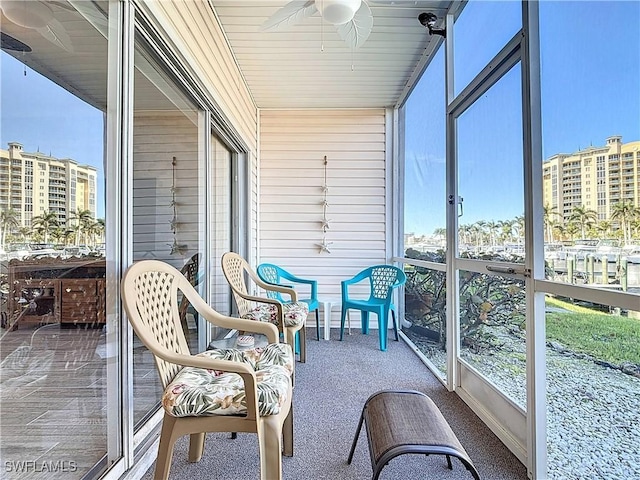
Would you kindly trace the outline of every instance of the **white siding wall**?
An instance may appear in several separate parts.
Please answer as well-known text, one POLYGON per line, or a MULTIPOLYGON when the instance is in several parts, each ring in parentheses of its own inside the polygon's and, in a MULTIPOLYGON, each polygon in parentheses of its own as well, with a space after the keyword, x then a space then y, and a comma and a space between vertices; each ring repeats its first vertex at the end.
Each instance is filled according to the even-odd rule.
MULTIPOLYGON (((207 2, 151 2, 148 7, 185 60, 201 80, 223 115, 249 149, 247 158, 250 176, 249 215, 250 240, 249 261, 255 265, 258 260, 275 262, 297 274, 318 279, 321 297, 340 297, 340 280, 350 277, 367 266, 385 262, 385 113, 384 109, 364 110, 262 111, 259 123, 256 108, 239 72, 214 15, 207 2), (324 181, 323 156, 328 156, 328 216, 331 226, 326 239, 332 243, 330 254, 320 253, 316 243, 321 242, 322 186, 324 181), (260 142, 260 164, 258 164, 258 142, 260 142)), ((334 311, 333 322, 339 321, 339 313, 334 311)))
POLYGON ((251 148, 256 145, 256 108, 228 47, 224 36, 210 6, 208 1, 156 1, 144 5, 154 12, 182 55, 187 59, 206 87, 211 97, 220 108, 221 112, 226 116, 251 148))
MULTIPOLYGON (((249 200, 249 225, 251 242, 249 256, 252 262, 256 261, 257 212, 257 110, 227 44, 225 37, 211 8, 208 1, 158 1, 144 4, 157 19, 167 35, 175 45, 176 49, 185 59, 205 87, 210 98, 214 101, 225 120, 237 133, 249 150, 247 158, 252 189, 249 200)), ((211 259, 215 264, 220 259, 211 259)))
POLYGON ((213 204, 210 212, 211 232, 212 236, 209 248, 209 254, 211 259, 210 268, 210 305, 219 312, 227 315, 231 313, 231 303, 230 290, 222 272, 220 259, 223 254, 230 250, 231 238, 231 206, 230 202, 231 164, 231 155, 229 150, 213 135, 211 141, 212 158, 214 163, 211 169, 210 188, 208 195, 213 204))
POLYGON ((179 268, 198 250, 199 208, 198 187, 198 148, 197 125, 191 120, 180 113, 153 111, 149 112, 136 112, 134 119, 134 174, 133 239, 134 259, 158 259, 166 261, 179 268), (178 243, 187 245, 188 249, 183 255, 171 255, 170 252, 174 237, 170 227, 170 222, 173 216, 172 197, 172 159, 176 156, 176 192, 178 227, 176 236, 178 243))
MULTIPOLYGON (((319 296, 326 298, 340 298, 340 281, 349 278, 368 266, 386 262, 385 253, 385 110, 331 110, 295 111, 261 110, 260 115, 260 224, 260 261, 275 263, 299 276, 318 279, 319 296), (321 228, 325 154, 328 161, 327 169, 328 201, 327 218, 331 220, 326 236, 332 253, 321 252, 316 244, 322 242, 323 234, 321 228)), ((339 320, 339 310, 334 310, 332 320, 335 326, 339 320)))

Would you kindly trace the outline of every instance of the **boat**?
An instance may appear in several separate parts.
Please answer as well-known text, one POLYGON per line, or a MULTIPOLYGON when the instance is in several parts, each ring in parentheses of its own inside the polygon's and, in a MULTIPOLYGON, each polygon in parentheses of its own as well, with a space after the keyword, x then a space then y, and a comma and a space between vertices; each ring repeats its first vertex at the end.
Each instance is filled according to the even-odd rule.
POLYGON ((634 264, 640 264, 640 245, 628 245, 622 249, 621 258, 626 258, 627 263, 634 264))
POLYGON ((52 244, 43 244, 45 243, 37 244, 33 244, 33 243, 29 245, 31 250, 29 257, 35 258, 39 258, 50 257, 54 258, 62 255, 62 250, 57 248, 52 244))
POLYGON ((573 256, 577 260, 586 260, 587 255, 591 255, 595 253, 599 241, 590 239, 581 239, 574 241, 573 245, 566 248, 567 256, 573 256))
POLYGON ((87 256, 92 254, 92 250, 88 247, 84 245, 78 246, 69 246, 65 247, 62 253, 62 258, 80 257, 87 256))
POLYGON ((7 260, 17 259, 18 260, 22 260, 31 255, 32 250, 29 244, 25 243, 16 243, 7 245, 6 252, 7 260))
POLYGON ((547 260, 566 260, 567 254, 564 244, 560 243, 545 243, 544 248, 544 258, 547 260))
POLYGON ((609 262, 616 262, 620 256, 622 251, 619 241, 615 239, 601 239, 596 246, 596 249, 594 255, 595 259, 601 261, 605 260, 609 262))

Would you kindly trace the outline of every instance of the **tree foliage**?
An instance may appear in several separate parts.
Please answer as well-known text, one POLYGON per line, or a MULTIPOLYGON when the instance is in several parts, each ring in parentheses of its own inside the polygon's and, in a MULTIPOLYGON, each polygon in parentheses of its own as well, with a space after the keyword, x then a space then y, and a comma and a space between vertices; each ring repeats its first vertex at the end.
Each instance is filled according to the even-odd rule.
MULTIPOLYGON (((502 326, 515 335, 521 335, 524 327, 525 315, 525 304, 524 281, 510 277, 462 271, 459 278, 460 292, 459 310, 461 343, 475 351, 483 351, 499 346, 499 339, 491 333, 490 326, 502 326)), ((411 266, 406 268, 407 280, 405 287, 405 317, 411 324, 410 329, 415 333, 426 337, 444 349, 446 344, 446 272, 422 266, 411 266)), ((421 252, 409 248, 406 252, 407 258, 444 264, 445 258, 444 252, 421 252)), ((500 261, 507 260, 496 254, 482 254, 473 257, 485 260, 500 261)), ((471 253, 465 253, 466 258, 472 258, 471 253)))

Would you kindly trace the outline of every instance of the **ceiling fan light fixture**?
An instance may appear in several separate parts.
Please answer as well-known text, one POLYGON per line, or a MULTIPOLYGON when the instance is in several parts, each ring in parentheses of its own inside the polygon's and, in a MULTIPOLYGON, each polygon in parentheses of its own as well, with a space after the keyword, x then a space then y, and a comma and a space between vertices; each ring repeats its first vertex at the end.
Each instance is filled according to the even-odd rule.
POLYGON ((0 6, 5 16, 13 23, 22 27, 35 29, 45 27, 54 17, 53 11, 49 6, 42 2, 38 1, 27 1, 3 0, 0 6))
POLYGON ((334 25, 342 25, 352 20, 356 12, 361 7, 362 0, 315 0, 315 4, 317 9, 320 13, 324 20, 334 25))

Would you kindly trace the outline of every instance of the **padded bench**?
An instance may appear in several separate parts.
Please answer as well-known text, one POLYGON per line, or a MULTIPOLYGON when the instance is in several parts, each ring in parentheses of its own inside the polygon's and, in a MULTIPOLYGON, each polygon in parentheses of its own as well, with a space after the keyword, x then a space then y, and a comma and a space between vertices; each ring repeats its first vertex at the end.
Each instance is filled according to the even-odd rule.
POLYGON ((363 423, 365 423, 373 473, 372 480, 377 480, 384 466, 395 457, 408 453, 429 455, 433 454, 446 455, 448 468, 452 470, 451 456, 457 457, 476 480, 481 480, 478 473, 469 457, 435 403, 426 395, 420 392, 407 390, 406 391, 384 390, 371 395, 365 402, 348 459, 348 464, 351 463, 363 423))

